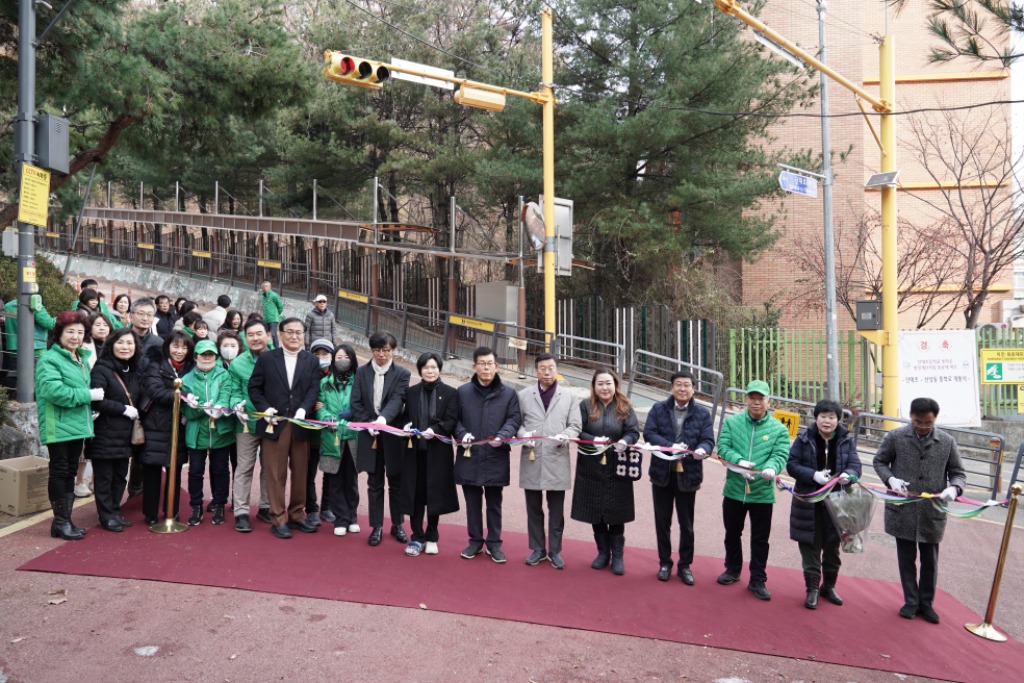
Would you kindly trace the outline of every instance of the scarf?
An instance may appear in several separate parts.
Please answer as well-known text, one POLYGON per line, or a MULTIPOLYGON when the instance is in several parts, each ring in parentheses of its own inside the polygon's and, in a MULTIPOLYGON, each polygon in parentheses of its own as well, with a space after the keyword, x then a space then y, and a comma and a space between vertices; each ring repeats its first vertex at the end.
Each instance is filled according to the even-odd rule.
MULTIPOLYGON (((419 400, 419 413, 416 428, 422 431, 430 427, 436 416, 437 403, 434 396, 434 392, 436 388, 440 383, 440 379, 433 382, 422 381, 420 385, 422 389, 419 400)), ((425 451, 428 443, 425 439, 418 439, 418 450, 425 451)))
POLYGON ((388 361, 384 366, 379 366, 375 361, 371 360, 370 365, 375 373, 374 378, 374 385, 373 398, 374 412, 379 416, 382 406, 384 387, 385 375, 391 368, 393 364, 393 360, 388 361))
POLYGON ((557 380, 555 380, 548 389, 544 390, 538 385, 539 394, 545 411, 547 411, 549 407, 558 385, 557 380))
POLYGON ((180 372, 184 366, 184 361, 180 362, 173 360, 173 358, 168 358, 169 361, 172 367, 175 371, 175 373, 180 375, 180 372))

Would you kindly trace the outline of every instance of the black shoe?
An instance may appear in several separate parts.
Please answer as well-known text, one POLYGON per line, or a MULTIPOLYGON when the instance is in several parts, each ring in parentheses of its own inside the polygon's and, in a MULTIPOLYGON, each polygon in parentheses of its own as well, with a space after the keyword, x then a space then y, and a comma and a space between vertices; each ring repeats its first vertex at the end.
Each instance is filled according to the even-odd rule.
POLYGON ((535 566, 541 562, 548 559, 546 552, 541 550, 534 550, 525 560, 526 565, 535 566))
POLYGON ((496 547, 493 548, 489 546, 486 546, 486 551, 494 563, 502 564, 506 563, 507 559, 505 555, 501 549, 496 547))
POLYGON ((763 581, 750 581, 748 584, 747 589, 753 593, 759 600, 768 601, 771 599, 771 595, 763 581))
POLYGON ((691 571, 688 567, 679 569, 678 575, 682 583, 688 586, 693 586, 695 582, 693 575, 691 571))
POLYGON ((113 532, 121 532, 125 529, 118 519, 108 519, 107 521, 103 522, 102 526, 105 530, 113 532))
POLYGON ((479 544, 469 543, 471 544, 462 551, 460 556, 464 559, 472 559, 483 551, 483 544, 479 544))
POLYGON ((738 581, 740 577, 738 573, 734 573, 727 570, 720 574, 717 579, 717 583, 724 585, 729 585, 734 583, 738 581))
POLYGON ((818 589, 811 588, 807 590, 806 599, 804 604, 805 608, 813 610, 817 609, 819 593, 818 589))
POLYGON ((820 596, 832 603, 839 606, 843 605, 843 600, 836 592, 833 586, 822 585, 820 589, 820 596))
POLYGON ((155 525, 158 521, 157 518, 147 517, 146 517, 144 521, 147 526, 151 526, 155 525))
POLYGON ((239 532, 248 533, 252 530, 248 514, 241 514, 235 517, 235 530, 239 532))
POLYGON ((215 503, 211 500, 208 504, 206 508, 206 512, 211 512, 211 514, 214 510, 215 503))
POLYGON ((270 508, 258 508, 257 518, 258 520, 272 525, 272 521, 270 515, 270 508))
POLYGON ((225 508, 224 504, 214 504, 213 512, 212 525, 223 525, 225 522, 225 508))
POLYGON ((322 523, 320 514, 317 510, 313 512, 307 512, 305 519, 305 521, 312 524, 318 528, 322 523))
POLYGON ((196 526, 200 524, 203 518, 203 505, 191 505, 191 515, 187 522, 188 526, 196 526))
POLYGON ((284 539, 288 539, 292 538, 292 534, 290 530, 287 525, 272 525, 271 530, 274 536, 278 538, 284 539))
POLYGON ((920 605, 917 610, 917 614, 921 615, 927 622, 934 624, 940 623, 940 617, 931 606, 924 605, 920 605))
POLYGON ((899 616, 906 619, 913 619, 917 616, 918 612, 918 606, 909 604, 904 604, 899 611, 899 616))
POLYGON ((134 525, 132 521, 126 519, 121 513, 117 513, 117 519, 121 524, 123 528, 128 528, 134 525))
POLYGON ((290 521, 287 523, 287 527, 305 533, 315 533, 317 530, 317 526, 313 525, 308 519, 304 519, 296 521, 290 521))
POLYGON ((137 486, 132 486, 128 487, 128 497, 130 498, 135 497, 139 495, 144 491, 141 485, 137 486))
POLYGON ((560 570, 564 569, 565 565, 564 561, 559 553, 553 552, 549 554, 548 558, 551 564, 556 570, 560 570))
POLYGON ((319 513, 320 519, 324 522, 329 524, 333 524, 337 521, 337 517, 331 510, 325 509, 319 513))
POLYGON ((382 533, 383 535, 382 527, 373 527, 368 539, 368 545, 373 546, 379 546, 382 540, 382 533))
POLYGON ((659 569, 657 574, 657 578, 659 581, 666 582, 669 580, 671 572, 672 566, 670 565, 661 565, 659 569))
POLYGON ((396 524, 391 526, 390 535, 396 539, 401 543, 408 544, 409 540, 404 529, 402 524, 396 524))

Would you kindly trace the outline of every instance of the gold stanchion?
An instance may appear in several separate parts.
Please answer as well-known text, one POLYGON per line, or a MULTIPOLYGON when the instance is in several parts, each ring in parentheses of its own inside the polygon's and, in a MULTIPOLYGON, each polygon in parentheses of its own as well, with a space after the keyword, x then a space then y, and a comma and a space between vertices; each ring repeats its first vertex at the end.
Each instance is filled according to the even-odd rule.
POLYGON ((174 381, 174 396, 173 400, 170 460, 167 477, 166 519, 162 522, 158 522, 149 527, 149 531, 160 534, 169 534, 187 531, 189 527, 175 520, 174 515, 174 503, 180 494, 180 490, 170 490, 176 486, 177 457, 179 434, 181 389, 182 380, 177 377, 174 381))
POLYGON ((1007 636, 997 631, 992 625, 999 590, 1012 530, 1013 522, 1018 503, 1018 498, 1024 489, 1020 484, 1015 484, 1012 488, 1012 497, 1010 502, 995 573, 984 620, 982 624, 965 624, 965 628, 972 633, 983 638, 997 642, 1003 642, 1007 641, 1007 636))

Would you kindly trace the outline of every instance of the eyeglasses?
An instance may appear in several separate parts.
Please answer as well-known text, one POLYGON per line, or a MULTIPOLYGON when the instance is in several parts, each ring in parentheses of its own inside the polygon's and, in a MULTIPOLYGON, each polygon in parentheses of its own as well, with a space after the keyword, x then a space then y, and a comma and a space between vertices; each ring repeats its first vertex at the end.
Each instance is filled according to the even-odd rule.
POLYGON ((301 336, 304 334, 304 330, 293 330, 295 329, 287 330, 287 329, 282 331, 282 334, 286 336, 293 337, 301 336))
POLYGON ((495 361, 477 361, 474 365, 485 368, 494 367, 497 365, 495 361))
POLYGON ((393 349, 387 348, 378 348, 370 350, 375 354, 393 354, 393 349))

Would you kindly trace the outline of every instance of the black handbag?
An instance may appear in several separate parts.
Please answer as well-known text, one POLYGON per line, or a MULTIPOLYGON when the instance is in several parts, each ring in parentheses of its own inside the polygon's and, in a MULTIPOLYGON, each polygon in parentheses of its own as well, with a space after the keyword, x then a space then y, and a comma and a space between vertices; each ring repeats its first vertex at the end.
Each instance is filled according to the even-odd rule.
POLYGON ((615 475, 620 478, 632 481, 638 481, 642 475, 642 468, 643 454, 641 450, 630 448, 625 451, 620 453, 616 453, 615 475))

